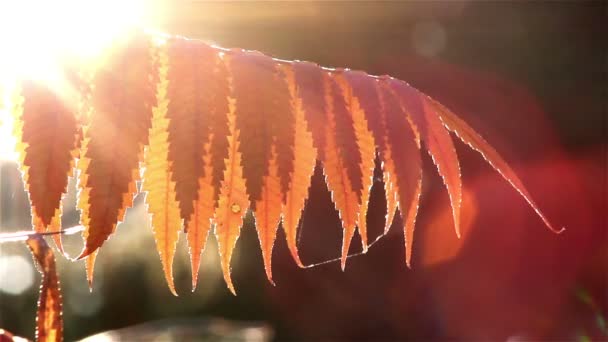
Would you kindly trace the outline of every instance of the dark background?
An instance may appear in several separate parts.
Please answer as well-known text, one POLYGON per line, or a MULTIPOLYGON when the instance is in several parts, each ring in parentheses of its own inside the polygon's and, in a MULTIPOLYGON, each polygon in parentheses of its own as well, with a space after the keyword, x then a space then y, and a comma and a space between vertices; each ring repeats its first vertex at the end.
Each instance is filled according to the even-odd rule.
MULTIPOLYGON (((141 200, 99 255, 94 293, 88 294, 82 263, 59 262, 65 302, 66 337, 69 341, 102 331, 163 318, 194 317, 222 317, 230 320, 267 322, 278 340, 438 340, 447 339, 504 340, 508 338, 567 340, 608 338, 605 318, 608 312, 606 271, 608 267, 606 124, 607 79, 606 2, 560 1, 436 2, 216 3, 181 1, 164 3, 151 16, 165 32, 198 38, 226 47, 254 49, 279 58, 309 60, 323 65, 364 70, 372 74, 388 74, 405 80, 449 106, 487 138, 513 166, 552 221, 568 228, 561 236, 549 232, 522 199, 477 155, 458 142, 464 182, 463 239, 455 238, 446 193, 429 157, 425 159, 424 187, 414 247, 413 270, 405 268, 401 221, 394 223, 391 233, 371 248, 368 254, 350 259, 344 274, 336 262, 300 271, 291 260, 280 231, 273 258, 276 288, 266 282, 255 230, 246 224, 233 261, 233 274, 238 296, 231 296, 222 281, 213 238, 205 257, 198 290, 190 294, 190 277, 185 244, 181 240, 175 272, 179 298, 171 296, 163 278, 141 200)), ((300 243, 304 263, 315 263, 339 256, 340 224, 319 172, 315 174, 300 243)), ((7 232, 29 226, 28 205, 14 162, 2 164, 2 228, 7 232)), ((35 286, 17 297, 0 292, 0 326, 20 335, 32 338, 37 291, 35 286)), ((381 182, 374 184, 369 227, 377 235, 383 225, 384 206, 381 182)), ((22 245, 1 245, 0 255, 27 253, 22 245)), ((76 225, 75 213, 69 213, 63 223, 76 225)), ((352 253, 360 250, 358 240, 353 242, 352 253)))

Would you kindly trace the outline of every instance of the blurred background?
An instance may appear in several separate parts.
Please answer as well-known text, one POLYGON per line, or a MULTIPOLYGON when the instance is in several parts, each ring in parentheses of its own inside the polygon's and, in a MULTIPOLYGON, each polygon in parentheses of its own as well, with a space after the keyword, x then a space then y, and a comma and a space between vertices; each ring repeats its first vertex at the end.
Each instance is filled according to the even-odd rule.
MULTIPOLYGON (((239 330, 243 339, 310 340, 606 340, 608 305, 607 149, 607 86, 606 2, 527 1, 339 2, 240 2, 158 1, 147 17, 159 29, 225 46, 258 50, 275 57, 315 61, 322 65, 365 70, 372 74, 388 74, 403 79, 448 106, 480 132, 513 166, 548 217, 558 226, 568 227, 562 235, 551 234, 519 195, 474 152, 457 142, 464 183, 462 239, 455 238, 447 195, 429 157, 425 156, 424 187, 414 245, 412 271, 405 267, 401 220, 396 220, 390 232, 365 255, 350 258, 344 273, 337 262, 302 270, 292 261, 280 230, 274 250, 274 287, 265 278, 259 246, 251 221, 244 227, 233 262, 233 277, 238 295, 232 297, 222 280, 214 237, 210 238, 203 259, 199 287, 191 293, 189 263, 183 234, 178 247, 175 275, 179 297, 173 297, 166 286, 141 195, 116 234, 105 245, 98 258, 93 293, 89 293, 82 262, 58 261, 64 299, 65 334, 68 341, 102 332, 166 318, 169 325, 205 328, 204 322, 227 322, 223 331, 239 330)), ((32 339, 39 278, 24 244, 0 244, 0 327, 32 339)), ((316 263, 340 256, 341 229, 328 192, 317 169, 304 218, 299 250, 305 263, 316 263)), ((26 229, 30 226, 29 206, 16 164, 8 159, 0 163, 0 233, 26 229)), ((378 236, 384 224, 383 184, 378 180, 373 187, 368 227, 378 236)), ((73 190, 65 199, 65 227, 79 223, 73 190)), ((79 236, 65 238, 72 253, 82 248, 79 236)), ((350 249, 354 253, 361 249, 357 239, 350 249)), ((170 338, 166 335, 156 335, 157 341, 170 338)))

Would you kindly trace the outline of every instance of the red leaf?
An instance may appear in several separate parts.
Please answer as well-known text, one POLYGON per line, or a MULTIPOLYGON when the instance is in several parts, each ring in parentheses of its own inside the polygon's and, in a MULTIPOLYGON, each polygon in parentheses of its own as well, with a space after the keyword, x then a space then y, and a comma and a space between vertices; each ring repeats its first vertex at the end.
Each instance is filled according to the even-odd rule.
POLYGON ((311 133, 308 129, 302 102, 302 98, 299 95, 299 89, 295 81, 295 76, 292 69, 285 67, 284 70, 292 100, 292 108, 294 108, 295 118, 294 164, 294 170, 282 210, 283 225, 289 250, 298 266, 305 267, 299 258, 297 243, 297 230, 309 191, 312 176, 315 168, 317 152, 313 145, 313 138, 311 133))
POLYGON ((218 206, 215 212, 214 220, 216 224, 215 229, 223 274, 228 287, 233 294, 236 294, 232 281, 231 276, 230 264, 234 248, 238 239, 245 215, 250 206, 250 202, 247 192, 241 164, 241 153, 239 152, 240 138, 240 132, 236 127, 235 108, 234 99, 230 99, 229 105, 228 120, 229 133, 228 140, 228 157, 225 161, 224 177, 222 183, 219 197, 218 206))
POLYGON ((481 154, 486 161, 523 197, 542 220, 548 228, 554 232, 559 233, 563 232, 565 228, 559 230, 555 229, 534 201, 526 188, 519 178, 511 168, 491 145, 490 145, 476 132, 465 122, 444 106, 432 99, 425 97, 425 103, 435 109, 439 114, 442 121, 448 129, 456 134, 462 141, 481 154))
POLYGON ((257 201, 254 215, 266 273, 269 281, 273 284, 271 263, 272 259, 272 252, 281 216, 282 198, 280 179, 278 175, 277 154, 274 144, 271 149, 271 158, 269 162, 267 174, 264 178, 262 190, 261 199, 257 201))
POLYGON ((319 159, 323 160, 326 146, 326 136, 325 129, 328 121, 327 106, 327 101, 324 90, 324 77, 325 72, 317 65, 309 62, 293 62, 293 68, 295 75, 295 83, 297 84, 298 94, 301 98, 306 120, 308 123, 308 130, 312 133, 313 143, 319 155, 319 159))
MULTIPOLYGON (((357 224, 362 242, 363 252, 367 252, 368 247, 367 230, 367 213, 373 180, 373 176, 375 165, 375 153, 376 153, 374 137, 367 127, 369 127, 364 110, 361 105, 358 97, 354 96, 354 91, 342 75, 337 75, 336 79, 341 88, 345 100, 353 123, 353 127, 357 146, 361 160, 358 166, 361 177, 361 190, 359 199, 360 207, 357 219, 357 224)), ((343 73, 348 75, 348 72, 343 73)), ((366 109, 371 111, 371 108, 366 109)))
MULTIPOLYGON (((341 259, 341 266, 344 271, 351 241, 354 235, 355 229, 360 208, 359 197, 353 188, 348 170, 347 165, 341 154, 337 139, 337 124, 336 116, 350 115, 344 107, 344 103, 341 94, 335 94, 339 90, 331 76, 326 75, 323 89, 326 97, 328 119, 324 127, 325 135, 325 151, 322 157, 322 161, 327 185, 332 195, 332 199, 338 211, 342 223, 343 231, 343 235, 341 259)), ((351 165, 351 169, 359 164, 351 165)))
POLYGON ((243 159, 243 170, 247 185, 248 191, 254 206, 261 197, 263 179, 267 174, 272 142, 276 140, 279 172, 283 191, 286 192, 289 181, 289 174, 293 169, 293 143, 294 135, 293 114, 290 104, 290 97, 284 77, 277 67, 277 63, 269 57, 255 53, 246 53, 238 51, 234 51, 228 58, 233 81, 234 95, 236 102, 236 124, 245 143, 240 145, 240 149, 243 159))
POLYGON ((422 141, 424 142, 441 176, 448 191, 452 207, 456 233, 460 238, 460 212, 462 193, 462 187, 459 163, 453 143, 449 134, 435 110, 426 104, 421 97, 419 92, 404 82, 394 79, 388 79, 384 81, 389 83, 401 101, 404 109, 420 133, 422 141))
POLYGON ((182 223, 179 204, 176 199, 176 187, 169 157, 169 119, 167 115, 168 100, 167 95, 167 72, 168 64, 166 51, 162 48, 159 53, 159 80, 157 94, 158 105, 153 108, 152 123, 149 136, 150 143, 145 153, 144 163, 145 169, 142 186, 143 191, 147 192, 146 199, 148 210, 151 215, 152 226, 157 248, 163 267, 166 280, 172 293, 177 296, 174 284, 172 271, 173 261, 179 233, 182 223))
POLYGON ((187 226, 193 212, 199 188, 199 180, 204 174, 203 160, 205 152, 203 148, 210 136, 210 118, 214 109, 214 99, 216 95, 213 83, 214 75, 219 58, 217 51, 206 44, 192 42, 179 39, 173 39, 168 42, 169 67, 167 76, 168 82, 167 95, 169 99, 167 111, 169 122, 169 158, 182 218, 187 226))
POLYGON ((403 219, 406 253, 405 261, 409 268, 411 260, 415 223, 421 190, 422 174, 422 166, 420 154, 420 138, 401 105, 391 88, 386 84, 382 84, 382 98, 387 130, 387 144, 386 148, 394 169, 394 179, 391 184, 395 189, 398 205, 403 219))
MULTIPOLYGON (((53 231, 57 233, 61 228, 61 199, 67 188, 68 178, 71 174, 74 164, 74 158, 77 149, 80 127, 75 115, 76 104, 69 102, 66 93, 68 89, 58 88, 52 91, 47 86, 30 81, 26 81, 21 84, 23 100, 21 107, 21 113, 16 113, 16 130, 19 134, 17 148, 21 157, 20 165, 32 207, 32 221, 35 230, 39 232, 53 231)), ((59 233, 53 236, 60 251, 63 251, 59 233)))
POLYGON ((148 131, 150 127, 152 107, 155 103, 155 76, 147 77, 156 74, 155 63, 150 57, 151 51, 151 43, 147 36, 137 34, 128 38, 124 48, 117 51, 96 74, 93 81, 92 101, 93 111, 85 131, 81 155, 78 167, 81 171, 79 180, 80 194, 78 206, 82 210, 81 221, 84 226, 85 247, 79 258, 83 258, 99 248, 115 230, 118 221, 122 220, 127 207, 131 206, 136 190, 135 183, 139 178, 139 166, 143 153, 143 149, 148 141, 148 131))

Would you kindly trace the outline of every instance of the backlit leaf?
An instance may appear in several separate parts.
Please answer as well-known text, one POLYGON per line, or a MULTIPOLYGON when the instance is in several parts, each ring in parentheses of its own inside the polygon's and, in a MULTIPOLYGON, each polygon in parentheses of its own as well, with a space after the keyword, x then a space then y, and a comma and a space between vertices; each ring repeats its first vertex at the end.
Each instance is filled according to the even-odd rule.
POLYGON ((325 73, 318 65, 308 62, 293 62, 293 68, 295 77, 295 81, 298 91, 298 95, 301 99, 302 105, 308 125, 308 130, 312 133, 313 143, 319 155, 320 160, 324 160, 324 152, 326 148, 326 125, 328 121, 327 97, 325 91, 325 73))
POLYGON ((283 226, 285 233, 288 247, 295 261, 300 267, 305 267, 299 257, 297 243, 297 231, 308 194, 316 162, 316 156, 317 152, 313 145, 313 138, 307 126, 302 100, 299 94, 300 88, 296 85, 294 71, 286 66, 284 69, 291 97, 295 115, 294 165, 294 170, 282 210, 283 226))
MULTIPOLYGON (((350 115, 346 110, 344 101, 339 89, 332 77, 327 74, 325 76, 324 88, 327 106, 327 121, 325 125, 325 152, 322 158, 323 166, 327 185, 332 195, 332 199, 339 213, 342 222, 343 234, 341 261, 341 268, 345 268, 347 258, 351 240, 353 238, 360 208, 359 197, 353 188, 348 170, 347 163, 342 157, 341 150, 338 144, 337 133, 337 122, 336 117, 350 115)), ((344 134, 347 127, 342 126, 341 130, 344 134)), ((348 145, 354 143, 354 136, 352 138, 348 145)), ((344 139, 340 139, 342 143, 347 143, 344 139)), ((346 121, 344 118, 339 121, 346 121)))
POLYGON ((274 284, 272 277, 272 270, 271 266, 272 252, 277 232, 281 217, 282 196, 280 179, 278 175, 278 167, 276 145, 273 144, 271 151, 271 157, 269 161, 267 174, 263 180, 261 199, 257 201, 254 213, 264 264, 267 276, 270 282, 274 284))
POLYGON ((115 230, 118 222, 123 219, 127 207, 131 206, 136 192, 135 182, 139 179, 139 165, 143 155, 143 149, 148 141, 152 110, 156 100, 156 71, 154 61, 151 57, 151 40, 140 32, 126 38, 122 49, 116 49, 93 78, 91 99, 93 109, 84 134, 78 167, 80 171, 79 184, 80 188, 78 206, 81 210, 81 223, 84 227, 85 247, 79 258, 83 258, 99 248, 115 230))
POLYGON ((420 93, 406 83, 395 79, 386 79, 401 101, 404 109, 412 122, 417 128, 420 133, 421 138, 429 152, 441 176, 448 191, 452 207, 456 233, 460 238, 460 231, 459 227, 460 219, 460 212, 462 193, 462 187, 459 163, 453 143, 449 134, 435 110, 428 105, 421 97, 420 93))
POLYGON ((398 206, 403 220, 406 252, 405 256, 406 264, 410 266, 412 251, 415 224, 421 190, 422 174, 422 169, 420 153, 420 137, 415 127, 411 122, 408 115, 391 88, 385 83, 381 84, 382 92, 382 101, 385 115, 387 134, 387 142, 386 151, 391 160, 391 167, 394 167, 394 180, 391 185, 396 193, 398 206))
POLYGON ((238 239, 243 222, 243 219, 249 208, 250 202, 243 174, 241 154, 239 150, 240 140, 240 131, 236 128, 235 107, 235 101, 231 97, 229 101, 228 124, 229 129, 228 144, 228 157, 225 161, 224 177, 221 184, 218 206, 215 212, 214 220, 215 224, 215 232, 218 242, 218 246, 223 274, 228 287, 233 294, 236 294, 232 281, 230 264, 234 248, 238 239))
MULTIPOLYGON (((45 85, 31 81, 24 81, 21 85, 21 103, 17 105, 15 130, 18 140, 17 148, 21 159, 20 167, 22 172, 31 203, 33 227, 38 232, 58 232, 61 228, 61 199, 67 188, 68 178, 71 174, 74 166, 74 157, 78 146, 78 137, 80 129, 75 113, 77 103, 68 103, 71 99, 67 93, 71 90, 66 82, 63 86, 52 89, 45 85)), ((53 237, 59 249, 63 250, 59 233, 53 237)))
POLYGON ((378 79, 360 71, 350 71, 343 74, 345 78, 352 88, 353 95, 356 96, 357 100, 365 115, 365 119, 368 123, 369 131, 373 134, 375 143, 380 157, 383 177, 383 181, 385 188, 385 196, 387 205, 387 209, 384 232, 387 233, 393 221, 397 206, 397 196, 394 184, 395 172, 394 162, 391 157, 391 151, 385 148, 387 138, 385 116, 379 96, 378 83, 378 79))
POLYGON ((462 141, 481 154, 486 161, 523 197, 542 220, 549 229, 557 233, 561 233, 565 228, 559 230, 553 227, 553 226, 541 211, 537 204, 533 200, 523 183, 508 164, 504 160, 493 147, 486 142, 485 139, 472 129, 469 125, 440 103, 425 96, 425 102, 436 110, 439 114, 442 121, 448 129, 456 134, 462 141))
MULTIPOLYGON (((352 119, 357 146, 361 160, 359 164, 361 179, 361 191, 359 200, 360 208, 357 219, 357 224, 362 241, 363 251, 367 252, 368 247, 367 230, 367 214, 372 184, 373 184, 373 176, 375 165, 374 161, 376 152, 374 137, 368 128, 369 127, 364 110, 359 102, 359 98, 354 95, 354 90, 341 74, 336 78, 340 86, 350 114, 352 119)), ((348 71, 343 74, 348 74, 348 71)))
POLYGON ((282 189, 286 192, 290 174, 293 169, 293 145, 294 129, 293 114, 290 104, 290 97, 284 77, 276 62, 270 58, 258 53, 233 51, 228 58, 233 80, 234 95, 236 102, 236 125, 240 132, 241 138, 247 144, 240 144, 243 161, 243 169, 249 195, 254 208, 261 195, 264 179, 268 174, 268 164, 270 160, 271 146, 276 140, 277 158, 282 189))
POLYGON ((360 71, 322 68, 314 63, 278 60, 256 52, 210 46, 200 41, 153 35, 137 31, 121 36, 93 68, 66 67, 60 85, 23 82, 15 106, 16 126, 22 170, 31 201, 34 227, 41 232, 59 230, 60 204, 74 160, 78 160, 78 201, 86 244, 79 258, 86 258, 87 279, 92 283, 95 260, 100 246, 114 232, 134 198, 143 163, 145 169, 142 183, 164 272, 171 291, 175 294, 171 269, 180 228, 186 231, 191 260, 193 290, 197 283, 201 256, 211 228, 215 229, 223 275, 230 291, 235 292, 231 277, 231 259, 248 209, 253 211, 267 276, 272 283, 271 258, 278 227, 282 222, 290 252, 298 265, 304 267, 298 253, 298 231, 317 160, 322 164, 325 180, 344 230, 340 262, 344 269, 352 239, 358 227, 364 253, 368 249, 367 218, 376 157, 380 158, 387 205, 385 234, 391 225, 397 208, 403 217, 407 263, 410 267, 415 224, 422 184, 421 145, 427 149, 447 188, 457 235, 459 231, 462 184, 459 163, 448 129, 484 157, 527 201, 551 230, 555 231, 514 172, 490 145, 451 111, 404 82, 387 76, 375 77, 360 71))
POLYGON ((172 178, 175 182, 177 198, 180 207, 181 217, 184 221, 186 226, 194 210, 194 205, 199 189, 199 180, 204 174, 205 168, 203 167, 204 147, 210 136, 210 114, 214 109, 213 77, 219 58, 217 51, 206 44, 196 44, 180 39, 172 39, 167 43, 168 65, 167 77, 168 81, 167 96, 168 100, 167 115, 169 122, 169 159, 171 163, 172 178))
POLYGON ((169 156, 169 120, 167 116, 167 91, 168 83, 167 78, 168 58, 165 49, 160 49, 160 74, 157 92, 157 105, 153 110, 153 115, 149 138, 149 145, 146 150, 144 162, 145 169, 142 186, 143 191, 147 192, 146 199, 151 218, 156 244, 161 260, 166 280, 172 293, 177 296, 173 280, 172 267, 179 232, 182 225, 179 204, 176 200, 176 185, 173 179, 169 156))

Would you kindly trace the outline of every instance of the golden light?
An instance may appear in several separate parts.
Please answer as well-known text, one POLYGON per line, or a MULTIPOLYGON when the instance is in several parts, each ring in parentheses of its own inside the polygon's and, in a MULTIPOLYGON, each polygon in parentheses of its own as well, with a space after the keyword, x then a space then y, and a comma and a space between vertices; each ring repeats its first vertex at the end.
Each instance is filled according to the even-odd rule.
MULTIPOLYGON (((95 65, 107 50, 111 48, 113 41, 131 28, 145 25, 142 19, 155 1, 133 0, 1 0, 0 6, 0 159, 14 159, 14 143, 10 138, 11 114, 10 116, 11 96, 18 79, 29 79, 47 84, 49 88, 59 93, 66 92, 66 82, 61 67, 71 63, 82 63, 86 65, 95 65)), ((70 97, 65 94, 60 95, 70 97)))
POLYGON ((134 26, 139 25, 145 9, 143 0, 9 0, 0 2, 0 74, 4 80, 11 77, 25 77, 43 80, 48 77, 52 78, 58 64, 73 59, 87 59, 94 58, 110 45, 111 41, 127 29, 134 26))

